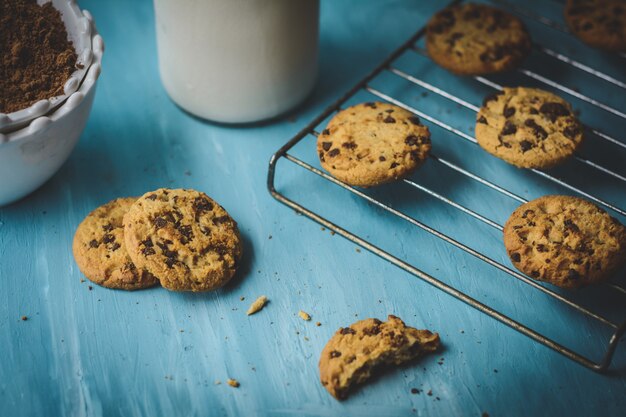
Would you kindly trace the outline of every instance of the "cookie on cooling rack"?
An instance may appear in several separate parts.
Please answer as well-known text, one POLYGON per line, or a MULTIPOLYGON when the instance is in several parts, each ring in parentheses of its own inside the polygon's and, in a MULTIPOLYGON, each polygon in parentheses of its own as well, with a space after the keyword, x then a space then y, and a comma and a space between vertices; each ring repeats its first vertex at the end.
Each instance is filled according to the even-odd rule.
POLYGON ((101 286, 115 289, 134 290, 150 287, 158 284, 158 280, 144 268, 137 268, 128 255, 124 240, 123 217, 137 198, 119 198, 97 208, 86 217, 77 228, 73 241, 73 253, 80 270, 88 279, 101 286))
POLYGON ((558 164, 570 157, 580 145, 583 139, 583 128, 575 116, 569 103, 552 93, 537 89, 519 87, 517 88, 504 88, 503 91, 487 97, 478 113, 475 131, 477 141, 483 149, 513 165, 524 168, 548 168, 558 164))
POLYGON ((176 291, 208 291, 222 286, 233 277, 242 253, 242 247, 237 224, 222 207, 205 194, 194 190, 174 189, 160 189, 144 194, 131 206, 124 218, 124 234, 127 249, 132 260, 138 267, 146 269, 158 278, 164 288, 176 291))
POLYGON ((427 26, 426 39, 426 46, 429 55, 436 63, 454 73, 462 75, 477 75, 495 73, 511 70, 516 67, 524 60, 531 50, 531 39, 522 21, 506 12, 490 6, 468 3, 447 8, 439 12, 432 17, 427 26))
POLYGON ((414 114, 395 105, 379 102, 369 102, 355 105, 337 113, 318 137, 317 144, 318 155, 323 168, 336 178, 350 185, 368 187, 383 184, 405 177, 423 164, 431 149, 430 135, 429 131, 414 114))
POLYGON ((504 244, 509 257, 517 269, 533 278, 565 288, 576 288, 605 281, 626 259, 626 228, 602 209, 583 199, 567 196, 552 195, 542 197, 524 204, 514 211, 504 226, 504 244))
POLYGON ((376 369, 393 365, 398 365, 407 362, 427 353, 436 351, 439 345, 439 335, 426 330, 418 330, 411 327, 407 327, 403 321, 397 317, 389 314, 387 323, 374 318, 359 321, 347 327, 339 329, 326 344, 320 356, 319 365, 321 384, 337 399, 345 399, 352 387, 367 380, 376 369))
POLYGON ((565 19, 571 31, 584 42, 594 47, 616 52, 622 52, 626 51, 626 3, 622 0, 568 0, 565 10, 565 19))

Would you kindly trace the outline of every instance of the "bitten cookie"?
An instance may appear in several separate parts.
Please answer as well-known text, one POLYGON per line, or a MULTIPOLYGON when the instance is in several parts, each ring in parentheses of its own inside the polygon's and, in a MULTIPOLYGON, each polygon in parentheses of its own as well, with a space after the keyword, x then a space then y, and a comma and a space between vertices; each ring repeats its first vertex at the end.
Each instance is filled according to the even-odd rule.
POLYGON ((517 88, 506 88, 502 91, 487 97, 478 113, 475 131, 477 141, 481 147, 491 154, 516 166, 526 168, 548 168, 563 162, 575 152, 583 140, 583 127, 574 115, 570 104, 561 98, 549 92, 537 89, 519 87, 517 88))
POLYGON ((516 67, 524 60, 531 50, 531 42, 529 34, 521 20, 501 10, 488 6, 468 3, 444 9, 433 16, 427 26, 426 46, 429 56, 439 65, 457 74, 464 75, 477 75, 495 73, 507 71, 516 67))
POLYGON ((390 314, 387 322, 372 318, 359 321, 347 327, 339 329, 328 342, 322 351, 319 362, 321 384, 337 399, 345 399, 352 387, 363 382, 369 378, 372 372, 378 368, 388 365, 400 365, 424 354, 435 351, 439 345, 439 335, 426 330, 418 330, 414 328, 405 326, 404 321, 390 314))
POLYGON ((128 255, 124 240, 123 217, 136 199, 132 198, 121 198, 112 201, 94 210, 81 222, 76 231, 73 242, 73 253, 80 270, 88 279, 101 286, 115 289, 134 290, 150 287, 157 284, 158 280, 144 268, 137 268, 128 255))
POLYGON ((584 42, 594 47, 616 52, 621 52, 626 51, 626 3, 622 0, 568 0, 565 10, 565 19, 571 31, 584 42))
POLYGON ((517 269, 533 278, 565 288, 576 288, 605 281, 626 259, 626 228, 603 210, 588 201, 579 198, 567 196, 550 195, 542 197, 524 204, 514 211, 506 223, 504 229, 504 245, 511 260, 517 269))
POLYGON ((124 218, 124 234, 128 252, 137 266, 147 269, 159 279, 163 287, 175 291, 208 291, 223 286, 234 274, 242 253, 242 248, 239 232, 236 223, 223 208, 205 194, 194 190, 173 189, 160 189, 145 194, 134 203, 124 218))
POLYGON ((317 142, 317 150, 322 167, 336 178, 350 185, 368 187, 387 183, 405 177, 423 164, 431 149, 430 134, 428 128, 421 124, 417 116, 397 106, 380 102, 370 102, 356 105, 341 111, 332 118, 327 127, 319 136, 317 142))

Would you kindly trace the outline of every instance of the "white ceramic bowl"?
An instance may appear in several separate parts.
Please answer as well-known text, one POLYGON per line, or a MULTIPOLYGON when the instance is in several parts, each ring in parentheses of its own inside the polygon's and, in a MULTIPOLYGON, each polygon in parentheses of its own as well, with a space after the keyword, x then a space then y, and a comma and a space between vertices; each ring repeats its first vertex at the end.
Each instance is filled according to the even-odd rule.
MULTIPOLYGON (((76 69, 64 84, 63 93, 55 97, 38 101, 29 107, 18 111, 6 114, 0 113, 0 133, 8 133, 26 126, 35 118, 49 113, 59 106, 73 93, 77 90, 91 64, 92 56, 92 23, 82 12, 74 0, 51 0, 54 7, 61 13, 61 17, 76 51, 77 55, 76 69)), ((50 0, 37 0, 38 4, 46 3, 50 0)))
POLYGON ((75 92, 71 94, 63 104, 52 113, 35 119, 25 128, 6 134, 0 134, 0 206, 13 202, 32 192, 44 183, 59 169, 69 156, 85 127, 95 95, 96 83, 101 71, 101 63, 104 46, 103 39, 97 34, 91 15, 86 11, 82 12, 91 24, 93 56, 85 77, 75 92))

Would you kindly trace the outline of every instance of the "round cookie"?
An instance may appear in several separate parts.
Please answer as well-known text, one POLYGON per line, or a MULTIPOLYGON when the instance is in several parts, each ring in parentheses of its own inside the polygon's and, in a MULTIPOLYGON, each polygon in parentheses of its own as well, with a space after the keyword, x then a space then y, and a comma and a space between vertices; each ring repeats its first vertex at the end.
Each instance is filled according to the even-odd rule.
POLYGON ((423 164, 431 149, 430 134, 428 128, 420 123, 419 118, 412 113, 397 106, 380 102, 370 102, 356 105, 341 111, 332 118, 327 127, 318 137, 317 150, 322 167, 337 179, 354 186, 368 187, 387 183, 405 177, 423 164))
POLYGON ((174 189, 161 189, 145 194, 134 203, 124 218, 124 232, 126 245, 130 256, 138 267, 143 267, 159 278, 162 287, 176 291, 209 291, 222 286, 231 279, 235 272, 242 253, 242 247, 237 224, 222 207, 205 194, 194 190, 174 189))
POLYGON ((570 104, 561 98, 549 92, 537 89, 519 87, 517 88, 506 88, 502 91, 487 97, 478 113, 475 131, 477 141, 481 147, 491 154, 513 165, 524 168, 549 168, 562 162, 571 156, 580 145, 583 139, 583 127, 574 115, 570 104))
POLYGON ((626 3, 622 0, 568 0, 565 10, 565 19, 571 31, 584 42, 594 47, 616 52, 622 52, 626 51, 626 3))
POLYGON ((150 287, 158 284, 158 280, 151 274, 143 268, 137 268, 130 258, 126 250, 124 239, 123 217, 137 198, 119 198, 97 208, 86 217, 77 228, 73 241, 73 253, 80 270, 88 279, 101 286, 115 289, 134 290, 150 287))
POLYGON ((467 3, 444 9, 433 16, 427 25, 426 40, 426 45, 429 56, 439 65, 454 73, 461 75, 478 75, 496 73, 510 70, 518 66, 531 51, 531 39, 522 21, 515 17, 499 9, 490 6, 467 3))
POLYGON ((533 278, 565 288, 576 288, 605 281, 626 259, 626 228, 603 210, 588 201, 576 197, 552 195, 542 197, 524 204, 514 211, 504 226, 504 245, 511 260, 517 269, 533 278))

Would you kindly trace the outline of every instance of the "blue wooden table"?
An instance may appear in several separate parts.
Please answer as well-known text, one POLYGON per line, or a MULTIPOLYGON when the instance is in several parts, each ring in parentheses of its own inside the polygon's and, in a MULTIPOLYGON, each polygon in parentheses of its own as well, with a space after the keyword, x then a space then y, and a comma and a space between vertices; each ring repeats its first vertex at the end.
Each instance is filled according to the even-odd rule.
MULTIPOLYGON (((53 178, 31 196, 0 210, 0 416, 174 416, 209 415, 282 416, 292 415, 383 416, 411 415, 524 416, 533 415, 626 416, 626 344, 619 347, 611 373, 599 375, 536 343, 310 221, 275 201, 265 188, 268 161, 272 153, 419 28, 444 2, 392 1, 322 1, 320 78, 313 96, 295 112, 271 123, 245 127, 215 125, 192 118, 170 102, 159 81, 151 1, 91 1, 80 1, 93 14, 107 47, 95 104, 87 127, 71 158, 53 178), (113 291, 84 282, 71 254, 71 241, 77 225, 90 210, 116 197, 137 195, 161 187, 186 187, 204 191, 221 203, 239 223, 245 242, 245 261, 233 284, 208 294, 178 294, 159 288, 136 292, 113 291), (366 317, 385 318, 387 314, 400 315, 409 325, 439 331, 444 346, 439 353, 420 362, 383 375, 342 402, 335 401, 318 382, 318 353, 337 328, 366 317), (262 312, 249 317, 244 313, 253 300, 264 293, 271 301, 262 312), (299 309, 312 314, 310 323, 298 318, 299 309), (242 385, 235 390, 224 382, 235 377, 242 385)), ((307 173, 284 165, 277 178, 278 189, 450 284, 597 359, 605 351, 607 331, 504 274, 307 173)), ((509 266, 499 234, 414 191, 408 192, 399 185, 371 192, 509 266)), ((504 164, 436 127, 432 127, 435 152, 496 180, 528 199, 564 189, 504 164)), ((431 161, 414 177, 501 223, 517 204, 440 170, 431 161)), ((471 134, 473 114, 391 80, 380 86, 471 134)), ((625 184, 570 162, 558 174, 616 204, 626 206, 625 184)), ((624 60, 591 50, 565 35, 547 35, 544 41, 624 80, 624 60)), ((474 101, 487 91, 468 80, 454 78, 417 57, 406 57, 405 70, 433 80, 474 101)), ((587 78, 570 69, 559 72, 565 79, 576 76, 576 89, 626 111, 625 91, 602 82, 586 83, 587 78)), ((624 139, 625 121, 577 100, 571 100, 586 122, 624 139)), ((624 298, 613 297, 597 288, 573 296, 592 305, 608 306, 616 321, 624 318, 624 298)), ((590 143, 582 152, 624 173, 626 152, 590 143)), ((561 20, 559 2, 528 1, 523 4, 561 20)), ((312 141, 294 148, 293 153, 315 165, 312 141)), ((530 23, 531 31, 541 37, 545 28, 530 23)), ((535 55, 528 65, 543 65, 535 55)))

